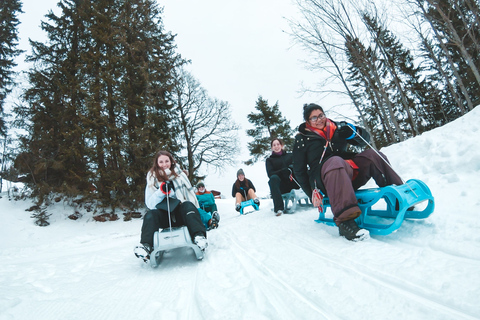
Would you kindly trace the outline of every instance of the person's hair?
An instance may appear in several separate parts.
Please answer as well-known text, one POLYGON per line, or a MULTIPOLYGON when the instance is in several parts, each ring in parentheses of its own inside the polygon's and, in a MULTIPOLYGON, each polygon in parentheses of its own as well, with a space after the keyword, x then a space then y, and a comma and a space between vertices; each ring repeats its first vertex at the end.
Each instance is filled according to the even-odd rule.
POLYGON ((167 181, 168 177, 166 173, 159 167, 158 162, 158 158, 161 156, 167 156, 170 160, 171 164, 169 169, 170 169, 172 173, 176 176, 178 176, 174 169, 176 162, 171 154, 167 151, 161 150, 155 155, 153 165, 149 171, 153 173, 159 182, 160 181, 167 181))
POLYGON ((315 110, 319 110, 323 112, 324 114, 324 111, 322 107, 316 104, 312 103, 308 104, 304 104, 303 108, 303 112, 304 120, 307 121, 308 121, 311 113, 315 110))
POLYGON ((273 146, 273 142, 276 141, 278 141, 283 147, 284 145, 284 143, 282 139, 278 138, 275 138, 271 140, 271 147, 273 146))

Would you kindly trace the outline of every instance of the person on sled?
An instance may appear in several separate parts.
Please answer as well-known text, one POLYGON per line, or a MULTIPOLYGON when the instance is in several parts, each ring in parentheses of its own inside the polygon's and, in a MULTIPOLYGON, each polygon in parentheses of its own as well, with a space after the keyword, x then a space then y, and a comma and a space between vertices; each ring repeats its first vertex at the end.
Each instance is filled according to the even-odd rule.
POLYGON ((254 203, 258 206, 261 204, 258 198, 255 194, 256 190, 253 184, 250 180, 246 178, 243 170, 239 169, 237 172, 237 179, 233 185, 232 190, 232 196, 236 199, 235 210, 240 212, 241 208, 241 202, 253 199, 254 203))
POLYGON ((207 228, 207 230, 213 229, 218 227, 218 225, 220 218, 213 193, 210 191, 206 191, 205 185, 202 181, 197 184, 197 191, 195 194, 199 204, 199 208, 200 208, 207 212, 211 214, 211 219, 207 228))
POLYGON ((153 237, 155 232, 162 228, 186 226, 194 243, 203 251, 207 248, 208 244, 206 233, 206 228, 201 218, 198 208, 199 206, 193 189, 186 175, 176 163, 176 162, 170 153, 166 151, 159 151, 155 156, 153 164, 146 177, 145 204, 149 210, 144 216, 142 225, 140 245, 136 247, 134 251, 136 256, 146 261, 153 250, 153 237), (167 199, 169 204, 170 205, 166 207, 167 199), (170 215, 167 213, 170 208, 170 215))
POLYGON ((284 202, 281 194, 288 193, 293 189, 299 189, 299 185, 297 184, 293 175, 293 155, 284 150, 284 143, 280 138, 276 138, 271 141, 272 154, 267 158, 265 163, 267 174, 269 178, 268 182, 274 206, 274 211, 277 217, 284 213, 284 202))
POLYGON ((339 234, 349 240, 357 241, 369 238, 369 231, 359 228, 355 220, 361 213, 354 191, 366 184, 369 179, 373 178, 379 187, 404 184, 402 180, 388 164, 386 156, 371 149, 358 153, 346 152, 347 144, 355 146, 365 146, 370 137, 366 130, 343 121, 335 122, 327 118, 322 107, 313 103, 304 105, 303 115, 305 122, 299 126, 295 139, 293 154, 294 172, 298 182, 306 194, 310 196, 315 188, 319 188, 329 199, 335 222, 339 229, 339 234))

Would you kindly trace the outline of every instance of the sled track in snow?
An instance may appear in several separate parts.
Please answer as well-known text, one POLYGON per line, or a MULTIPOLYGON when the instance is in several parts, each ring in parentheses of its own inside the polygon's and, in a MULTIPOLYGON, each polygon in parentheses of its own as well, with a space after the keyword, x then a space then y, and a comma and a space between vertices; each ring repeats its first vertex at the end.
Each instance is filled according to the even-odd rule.
MULTIPOLYGON (((257 268, 253 267, 254 264, 270 275, 275 280, 277 284, 285 288, 300 300, 302 301, 318 314, 318 315, 325 319, 340 319, 332 313, 334 311, 328 311, 322 308, 318 308, 318 301, 313 301, 301 293, 277 276, 276 273, 263 263, 257 259, 233 238, 230 234, 226 234, 230 243, 231 243, 235 246, 237 250, 232 250, 237 259, 242 265, 245 270, 251 275, 255 272, 257 268), (244 261, 247 256, 249 261, 244 261), (237 254, 240 250, 243 254, 237 254)), ((265 292, 266 296, 272 297, 271 292, 265 292)), ((267 291, 264 288, 263 291, 267 291)))
POLYGON ((430 298, 436 296, 438 292, 422 287, 420 287, 415 284, 404 279, 397 279, 393 274, 386 274, 377 269, 373 270, 364 265, 352 260, 348 260, 348 264, 344 263, 332 258, 327 257, 338 255, 322 248, 314 246, 306 240, 299 237, 297 239, 305 245, 303 246, 298 245, 277 237, 265 232, 264 234, 289 246, 296 246, 298 251, 302 250, 314 255, 319 258, 331 264, 337 265, 341 268, 357 274, 378 284, 390 290, 398 293, 411 300, 415 301, 415 303, 421 303, 435 310, 441 310, 455 319, 463 318, 461 319, 479 320, 478 316, 473 314, 467 313, 454 306, 448 306, 446 302, 430 298))

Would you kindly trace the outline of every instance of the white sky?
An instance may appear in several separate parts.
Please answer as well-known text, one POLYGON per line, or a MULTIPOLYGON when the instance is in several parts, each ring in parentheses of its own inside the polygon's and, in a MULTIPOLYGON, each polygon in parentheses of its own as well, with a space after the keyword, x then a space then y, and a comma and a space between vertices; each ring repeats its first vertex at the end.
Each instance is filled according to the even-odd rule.
MULTIPOLYGON (((302 120, 302 107, 304 103, 311 102, 319 103, 329 108, 339 103, 339 97, 331 97, 326 100, 314 95, 301 93, 302 83, 313 88, 320 76, 306 69, 300 60, 308 57, 287 33, 290 29, 285 18, 293 18, 297 10, 291 0, 249 0, 235 1, 213 0, 202 1, 194 0, 167 0, 158 2, 164 9, 163 17, 166 30, 176 34, 177 52, 187 59, 191 60, 190 70, 211 96, 230 103, 234 117, 245 130, 248 125, 246 115, 254 110, 259 94, 272 105, 278 101, 281 112, 291 121, 291 126, 296 127, 302 120)), ((44 41, 46 35, 40 28, 40 22, 50 9, 57 10, 57 0, 23 0, 23 14, 19 15, 20 48, 31 52, 28 39, 44 41)), ((18 70, 22 70, 25 66, 20 60, 18 70)))

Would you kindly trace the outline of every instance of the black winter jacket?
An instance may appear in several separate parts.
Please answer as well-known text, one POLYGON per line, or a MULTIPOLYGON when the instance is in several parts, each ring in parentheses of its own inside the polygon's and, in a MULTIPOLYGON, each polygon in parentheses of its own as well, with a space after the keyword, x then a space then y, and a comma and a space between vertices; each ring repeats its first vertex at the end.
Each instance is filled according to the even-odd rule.
POLYGON ((235 196, 237 192, 241 193, 246 199, 249 189, 253 189, 256 193, 256 190, 253 184, 249 179, 245 178, 244 181, 240 181, 239 179, 236 180, 232 187, 232 197, 236 197, 235 196))
MULTIPOLYGON (((335 123, 337 127, 332 137, 331 142, 325 151, 325 155, 322 157, 326 143, 325 139, 316 133, 311 131, 306 127, 306 123, 300 124, 295 140, 294 148, 293 152, 294 170, 295 175, 298 182, 306 194, 311 197, 313 188, 316 186, 325 193, 325 189, 321 180, 321 168, 324 162, 329 158, 333 156, 339 156, 345 159, 352 159, 357 153, 346 151, 347 144, 358 146, 365 146, 366 144, 363 140, 356 135, 351 139, 348 140, 340 137, 338 133, 338 129, 343 126, 348 125, 345 121, 335 123)), ((364 129, 359 127, 355 127, 357 133, 368 142, 370 138, 368 132, 364 129)))
POLYGON ((289 177, 292 172, 293 174, 293 155, 284 151, 283 150, 281 155, 277 155, 273 153, 266 160, 266 168, 267 174, 269 178, 273 175, 278 175, 282 181, 289 181, 289 177))

